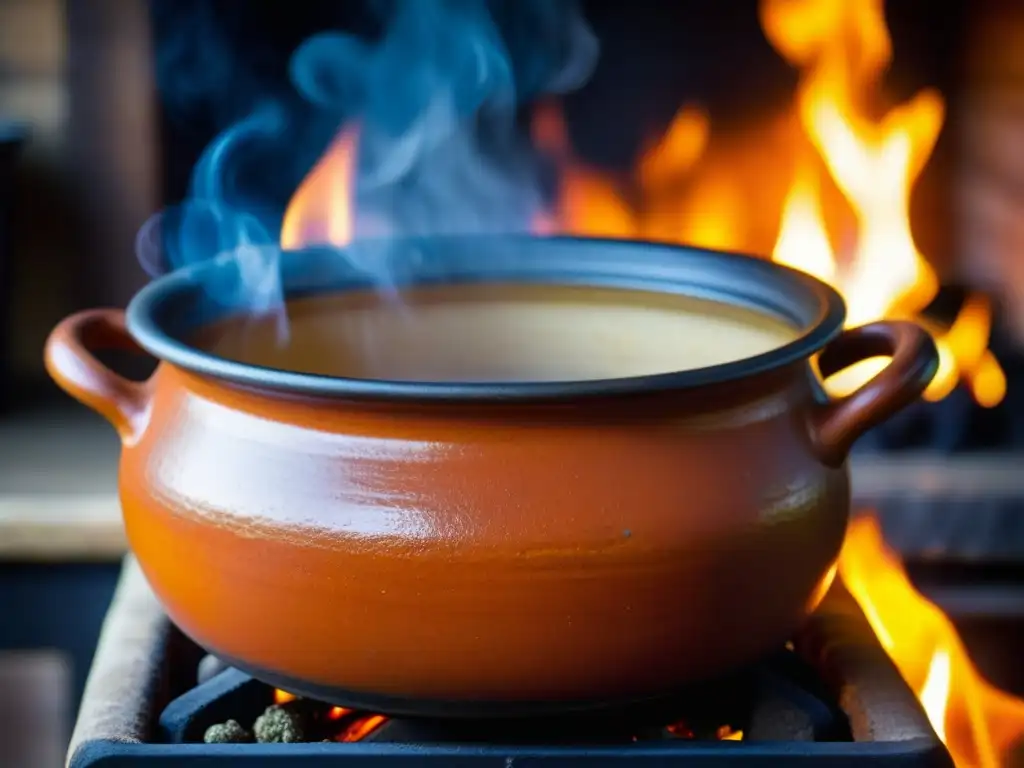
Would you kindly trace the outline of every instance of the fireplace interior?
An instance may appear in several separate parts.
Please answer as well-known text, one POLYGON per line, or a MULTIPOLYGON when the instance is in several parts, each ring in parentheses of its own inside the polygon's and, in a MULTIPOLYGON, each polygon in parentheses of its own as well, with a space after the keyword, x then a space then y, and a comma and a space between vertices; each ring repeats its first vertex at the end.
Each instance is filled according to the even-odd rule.
MULTIPOLYGON (((165 617, 129 555, 95 654, 68 756, 72 767, 168 765, 714 765, 853 765, 869 759, 881 765, 1024 766, 1024 670, 1018 651, 1024 641, 1024 276, 1017 247, 1023 205, 1024 15, 1015 2, 891 0, 872 18, 873 1, 581 2, 601 50, 596 68, 584 87, 553 99, 534 94, 532 46, 539 29, 516 2, 493 1, 524 99, 516 115, 518 132, 532 142, 530 160, 544 180, 544 208, 522 228, 541 233, 665 240, 755 254, 829 277, 863 320, 905 315, 929 324, 946 347, 943 386, 859 442, 852 463, 856 518, 836 588, 802 634, 764 663, 650 706, 592 717, 537 721, 416 720, 294 698, 207 656, 165 617), (253 730, 269 708, 284 725, 303 734, 291 743, 264 743, 253 730), (820 105, 836 107, 848 131, 827 130, 820 105), (897 167, 881 163, 890 139, 897 167), (883 641, 894 625, 909 635, 883 641)), ((79 205, 101 234, 135 230, 140 167, 159 167, 158 207, 176 205, 193 194, 195 170, 216 137, 268 100, 283 108, 297 128, 285 145, 260 152, 238 178, 258 191, 252 205, 280 229, 306 176, 330 155, 351 170, 359 160, 328 151, 352 122, 356 110, 313 111, 291 88, 289 60, 308 37, 331 28, 378 36, 384 2, 338 1, 135 0, 89 7, 69 0, 69 50, 75 52, 76 171, 105 178, 79 205), (146 42, 131 46, 151 68, 154 120, 137 131, 144 141, 109 138, 98 104, 108 108, 118 67, 96 51, 102 24, 146 42), (105 168, 88 166, 103 147, 105 168)), ((118 275, 73 304, 123 303, 146 278, 107 237, 80 260, 98 275, 118 275)), ((18 294, 27 271, 15 244, 0 260, 18 294)), ((22 198, 28 221, 46 220, 22 198)))
MULTIPOLYGON (((766 34, 769 3, 745 0, 726 7, 703 0, 687 0, 669 5, 643 2, 628 7, 592 0, 582 7, 602 49, 594 73, 581 89, 551 100, 525 98, 519 114, 524 131, 531 131, 549 182, 549 213, 558 220, 546 230, 572 234, 666 240, 779 257, 787 188, 794 184, 806 155, 816 152, 799 135, 794 100, 808 72, 785 55, 786 45, 766 34)), ((998 365, 1003 393, 980 398, 967 386, 954 387, 882 427, 859 445, 862 451, 957 453, 1018 450, 1024 437, 1021 343, 1012 291, 999 288, 1012 278, 1008 247, 968 236, 986 221, 971 196, 978 187, 1005 186, 970 148, 981 131, 974 116, 1013 84, 985 50, 984 33, 1002 18, 1017 18, 1010 3, 931 3, 914 1, 881 4, 892 53, 879 63, 878 81, 860 87, 865 113, 878 122, 897 105, 936 94, 942 106, 931 139, 920 139, 919 162, 905 192, 909 231, 921 258, 935 274, 936 289, 919 303, 919 316, 947 329, 968 305, 984 304, 979 338, 998 365)), ((304 119, 308 110, 289 83, 288 61, 302 41, 323 29, 342 29, 372 36, 380 31, 370 3, 310 3, 280 19, 274 3, 172 2, 152 2, 160 109, 162 195, 166 205, 187 198, 196 164, 215 136, 270 96, 304 119)), ((262 206, 280 221, 297 186, 322 155, 347 117, 342 112, 321 123, 311 119, 302 142, 288 144, 286 160, 272 154, 258 162, 275 163, 274 183, 253 182, 262 206)), ((842 198, 844 182, 831 182, 826 160, 817 159, 822 213, 836 262, 856 261, 857 221, 842 198)), ((522 29, 531 21, 516 18, 509 4, 492 3, 504 24, 512 64, 529 94, 529 67, 536 65, 522 29)), ((843 41, 842 36, 874 33, 838 29, 836 47, 851 45, 853 61, 866 40, 843 41)), ((896 271, 900 243, 883 240, 896 271)), ((798 18, 800 3, 778 3, 778 17, 789 7, 798 18)))

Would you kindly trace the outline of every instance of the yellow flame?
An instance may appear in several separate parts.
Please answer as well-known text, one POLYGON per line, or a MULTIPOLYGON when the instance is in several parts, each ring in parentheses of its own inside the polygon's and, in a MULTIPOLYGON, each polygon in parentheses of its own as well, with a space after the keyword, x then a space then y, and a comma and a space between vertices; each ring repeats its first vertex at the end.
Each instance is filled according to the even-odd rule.
MULTIPOLYGON (((886 318, 917 318, 938 291, 938 278, 914 243, 909 222, 910 193, 932 151, 944 118, 943 100, 930 89, 878 115, 879 77, 892 58, 892 45, 884 19, 882 0, 761 0, 761 22, 769 42, 801 72, 794 118, 770 121, 745 137, 728 132, 716 137, 708 114, 697 105, 683 105, 665 132, 644 149, 631 176, 618 177, 587 165, 574 155, 560 108, 552 102, 540 106, 533 119, 534 141, 560 168, 560 195, 553 210, 538 212, 531 223, 535 232, 648 239, 767 253, 779 262, 806 271, 834 285, 846 298, 850 326, 886 318), (857 224, 851 246, 837 256, 832 244, 847 239, 828 232, 826 194, 842 202, 857 224), (765 233, 764 211, 770 211, 769 235, 765 233), (795 168, 786 190, 787 167, 795 168)), ((344 128, 297 190, 286 210, 280 237, 284 249, 313 244, 346 245, 355 235, 354 191, 359 132, 353 124, 344 128)), ((1005 396, 1006 380, 999 363, 987 349, 992 310, 984 299, 974 295, 948 329, 930 324, 940 351, 940 371, 925 395, 930 401, 944 398, 963 380, 981 406, 996 406, 1005 396)), ((848 394, 884 365, 884 361, 867 361, 830 379, 825 386, 834 396, 848 394)))
POLYGON ((354 215, 353 194, 358 142, 358 127, 350 126, 342 130, 300 185, 289 202, 284 215, 279 242, 284 249, 296 249, 310 245, 347 245, 354 236, 354 215))
POLYGON ((851 522, 839 561, 839 575, 862 609, 880 641, 909 685, 918 695, 936 733, 946 744, 958 768, 996 768, 1007 765, 1009 752, 1024 736, 1024 702, 992 686, 979 673, 970 659, 954 626, 941 610, 918 593, 911 584, 898 557, 886 547, 876 518, 860 517, 851 522))
POLYGON ((335 741, 350 743, 358 742, 367 737, 385 723, 387 719, 384 715, 369 715, 353 722, 339 734, 335 737, 335 741))
POLYGON ((999 404, 1005 396, 1007 385, 1006 376, 1002 368, 991 351, 986 349, 978 367, 971 380, 972 392, 977 402, 984 407, 991 408, 999 404))
POLYGON ((834 283, 836 275, 836 265, 824 223, 819 197, 819 183, 813 172, 805 165, 801 165, 784 203, 780 230, 772 257, 777 263, 803 270, 825 282, 834 283))
POLYGON ((716 732, 716 736, 719 740, 738 741, 743 741, 744 737, 744 732, 741 730, 733 730, 729 725, 718 727, 716 732))
MULTIPOLYGON (((694 169, 706 153, 710 139, 710 118, 703 109, 695 105, 686 105, 677 112, 669 126, 659 140, 650 142, 638 161, 634 172, 635 200, 632 206, 636 236, 652 241, 691 242, 709 248, 732 249, 738 222, 742 217, 742 202, 737 199, 731 180, 714 173, 698 179, 693 177, 694 169), (681 190, 691 189, 690 200, 681 202, 679 198, 681 190)), ((577 207, 586 207, 589 203, 586 199, 577 201, 577 207)))
POLYGON ((938 290, 938 279, 914 245, 909 226, 909 202, 911 185, 933 146, 942 120, 942 103, 936 94, 925 93, 903 108, 892 110, 874 134, 856 135, 854 127, 856 121, 845 116, 837 104, 823 100, 814 102, 803 112, 810 115, 810 133, 837 185, 847 198, 856 215, 860 227, 855 252, 840 287, 847 299, 849 324, 857 325, 894 315, 906 306, 915 310, 925 307, 938 290))
POLYGON ((974 294, 968 297, 953 324, 944 332, 936 334, 936 340, 940 353, 941 363, 939 371, 925 395, 929 400, 939 400, 951 391, 961 376, 967 381, 976 400, 985 407, 995 406, 1003 399, 1006 389, 1005 375, 986 345, 991 329, 991 311, 989 299, 980 294, 974 294))
POLYGON ((708 115, 700 108, 688 104, 677 113, 665 134, 644 153, 637 166, 637 178, 640 189, 651 191, 678 183, 681 178, 685 177, 704 153, 709 138, 710 124, 708 115))
POLYGON ((284 704, 296 700, 297 696, 281 689, 274 689, 274 704, 284 704))
POLYGON ((947 741, 945 724, 947 707, 950 696, 950 670, 951 662, 948 651, 939 649, 933 654, 926 679, 918 693, 919 698, 926 713, 936 733, 943 742, 947 741))
MULTIPOLYGON (((874 120, 865 104, 875 93, 878 76, 891 59, 892 51, 881 0, 763 0, 760 7, 763 30, 777 51, 802 71, 796 106, 804 131, 855 215, 858 227, 856 245, 841 267, 828 240, 817 187, 809 182, 805 167, 799 166, 783 211, 773 259, 808 272, 836 286, 848 301, 848 325, 855 326, 890 317, 914 317, 934 298, 939 279, 915 245, 910 229, 909 206, 911 190, 934 147, 944 117, 943 99, 934 91, 926 90, 874 120)), ((960 378, 967 380, 977 401, 988 407, 1000 402, 1006 389, 1001 369, 987 350, 990 310, 986 302, 976 298, 967 304, 951 327, 937 333, 941 367, 925 398, 938 401, 950 393, 960 378)), ((825 383, 835 396, 847 395, 883 367, 885 361, 865 361, 825 383)))

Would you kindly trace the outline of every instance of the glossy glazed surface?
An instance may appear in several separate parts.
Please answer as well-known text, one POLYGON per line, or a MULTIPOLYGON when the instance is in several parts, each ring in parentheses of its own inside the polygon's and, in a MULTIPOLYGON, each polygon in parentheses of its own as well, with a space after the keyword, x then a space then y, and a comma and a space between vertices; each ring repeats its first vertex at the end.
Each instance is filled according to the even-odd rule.
POLYGON ((96 309, 64 320, 47 344, 47 368, 65 389, 109 418, 123 437, 120 488, 129 542, 170 617, 205 648, 273 679, 336 701, 376 701, 382 711, 484 714, 492 706, 547 709, 655 696, 755 659, 789 637, 827 588, 845 529, 849 500, 845 455, 856 437, 920 395, 938 365, 934 344, 921 329, 905 323, 881 323, 844 332, 822 352, 818 365, 825 376, 866 357, 893 356, 889 366, 846 400, 827 403, 806 359, 718 384, 522 401, 319 397, 276 389, 246 388, 164 363, 146 384, 129 383, 101 365, 90 350, 132 344, 120 312, 96 309))
POLYGON ((422 699, 567 700, 629 697, 667 690, 756 656, 786 638, 812 606, 839 547, 845 527, 848 491, 845 470, 824 467, 808 449, 806 435, 793 423, 793 402, 809 402, 810 388, 799 374, 779 391, 711 406, 669 400, 589 409, 560 408, 409 411, 293 403, 228 392, 164 367, 156 377, 151 419, 139 442, 123 453, 121 490, 129 542, 174 621, 203 645, 257 667, 348 690, 422 699))

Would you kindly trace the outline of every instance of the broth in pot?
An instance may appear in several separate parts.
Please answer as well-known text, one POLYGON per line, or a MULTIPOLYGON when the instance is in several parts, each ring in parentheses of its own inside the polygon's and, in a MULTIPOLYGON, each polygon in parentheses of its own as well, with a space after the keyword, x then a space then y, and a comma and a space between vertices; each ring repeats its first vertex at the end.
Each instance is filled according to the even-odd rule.
POLYGON ((541 382, 600 380, 660 374, 709 367, 759 355, 791 342, 798 332, 775 318, 743 308, 686 296, 625 289, 543 285, 462 285, 414 289, 393 300, 371 293, 341 293, 294 300, 287 304, 288 334, 280 337, 275 318, 232 317, 203 330, 197 344, 220 357, 269 368, 347 378, 399 381, 474 382, 541 382))

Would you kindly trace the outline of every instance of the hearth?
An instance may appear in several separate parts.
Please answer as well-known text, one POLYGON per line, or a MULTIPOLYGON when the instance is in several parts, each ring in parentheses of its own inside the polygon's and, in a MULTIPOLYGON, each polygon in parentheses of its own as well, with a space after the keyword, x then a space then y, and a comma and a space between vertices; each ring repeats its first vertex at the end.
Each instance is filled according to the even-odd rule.
MULTIPOLYGON (((971 283, 972 246, 950 228, 971 231, 972 210, 948 212, 947 190, 968 184, 944 167, 951 165, 949 136, 959 136, 965 110, 963 89, 974 87, 947 77, 898 77, 898 98, 938 84, 948 105, 946 120, 925 109, 929 130, 909 132, 921 157, 903 187, 849 194, 850 178, 829 168, 840 156, 810 122, 801 126, 792 85, 816 83, 814 69, 792 57, 792 41, 772 38, 772 49, 759 23, 756 4, 731 13, 756 43, 748 46, 730 28, 727 35, 667 23, 660 6, 603 12, 595 2, 588 8, 611 63, 598 70, 595 87, 555 105, 554 133, 543 104, 530 106, 538 144, 558 180, 548 211, 529 223, 536 230, 689 242, 755 252, 823 275, 840 286, 853 305, 891 291, 894 305, 874 312, 932 320, 952 349, 951 328, 972 299, 985 303, 984 320, 959 350, 960 383, 874 431, 860 445, 853 464, 853 495, 877 516, 889 542, 913 566, 957 563, 954 585, 943 585, 947 607, 976 611, 1002 595, 1003 602, 1021 605, 1019 569, 1012 584, 995 589, 978 577, 992 566, 1024 562, 1020 455, 1024 451, 1024 355, 1006 325, 998 291, 971 283), (857 287, 839 262, 884 262, 883 276, 910 230, 922 251, 904 250, 907 263, 930 264, 935 284, 918 279, 910 306, 896 306, 897 285, 857 287), (634 56, 614 32, 630 32, 628 21, 646 16, 648 27, 670 30, 660 47, 681 71, 675 75, 661 63, 633 78, 620 62, 645 62, 658 56, 634 56), (724 69, 729 89, 718 86, 702 59, 733 62, 735 55, 722 55, 721 39, 740 40, 732 50, 754 50, 767 64, 746 67, 749 77, 724 69), (784 238, 786 221, 800 222, 804 172, 824 187, 812 221, 831 239, 803 221, 803 240, 784 238), (880 213, 907 208, 895 240, 881 246, 864 233, 875 233, 880 213), (620 108, 608 121, 609 80, 624 79, 637 109, 620 108), (786 244, 799 241, 798 257, 817 247, 828 258, 817 263, 795 259, 786 244), (733 115, 715 101, 748 107, 758 101, 771 102, 749 114, 733 115), (1006 374, 997 398, 984 386, 994 371, 1006 374), (593 216, 572 215, 572 194, 580 194, 593 216), (950 280, 964 279, 971 285, 951 302, 950 280), (917 179, 935 175, 911 200, 917 179), (703 45, 680 45, 677 30, 703 45), (935 141, 937 162, 922 169, 935 141), (785 87, 765 88, 761 80, 780 80, 785 87), (890 205, 877 204, 879 191, 891 196, 890 205)), ((342 704, 299 701, 230 667, 208 676, 215 663, 165 618, 134 563, 129 559, 105 629, 68 758, 74 768, 135 765, 851 765, 872 758, 879 765, 951 765, 916 696, 900 675, 842 584, 836 586, 801 637, 753 668, 654 705, 599 717, 540 721, 406 720, 339 706, 342 704), (303 740, 285 744, 255 742, 255 721, 273 707, 271 716, 301 727, 303 740), (205 736, 235 737, 248 743, 206 743, 205 736)), ((287 163, 259 157, 256 166, 275 168, 266 196, 268 231, 287 239, 279 218, 322 149, 341 177, 349 177, 357 161, 349 122, 333 114, 309 141, 286 142, 287 163)), ((191 171, 208 141, 238 115, 216 98, 188 109, 188 119, 170 120, 180 93, 161 81, 168 121, 163 146, 167 203, 187 196, 191 171)), ((263 77, 266 48, 281 54, 276 66, 265 65, 280 80, 296 44, 321 25, 300 18, 283 25, 252 12, 225 31, 247 44, 225 45, 226 59, 244 60, 247 46, 259 51, 263 77)), ((886 20, 894 28, 895 72, 917 39, 925 49, 940 27, 961 45, 957 12, 934 16, 935 24, 899 23, 897 4, 888 4, 886 20)), ((198 5, 154 2, 157 48, 177 49, 176 24, 198 5)), ((345 4, 320 5, 343 16, 353 8, 345 4)), ((861 131, 860 149, 871 148, 872 131, 861 131)), ((232 3, 212 3, 231 22, 232 3)), ((621 34, 655 48, 650 35, 621 34)), ((174 79, 182 70, 168 65, 159 74, 174 79)), ((933 57, 943 63, 959 59, 944 50, 933 57)), ((879 96, 870 82, 856 96, 879 96)), ((188 39, 213 50, 203 34, 188 39)), ((239 86, 236 101, 246 101, 250 90, 239 86)), ((343 246, 352 232, 334 238, 343 246)))
MULTIPOLYGON (((853 765, 870 758, 873 765, 944 766, 952 764, 920 705, 880 646, 860 610, 841 584, 836 584, 803 633, 768 659, 725 680, 704 684, 667 700, 589 718, 534 721, 417 720, 386 717, 293 698, 234 669, 222 668, 168 622, 134 560, 128 558, 105 625, 69 752, 71 768, 161 765, 194 766, 366 766, 687 765, 853 765), (240 738, 251 738, 253 722, 271 706, 278 718, 298 724, 306 741, 294 743, 204 743, 204 736, 215 737, 217 725, 235 719, 240 738)), ((256 729, 267 738, 266 723, 256 729)))

